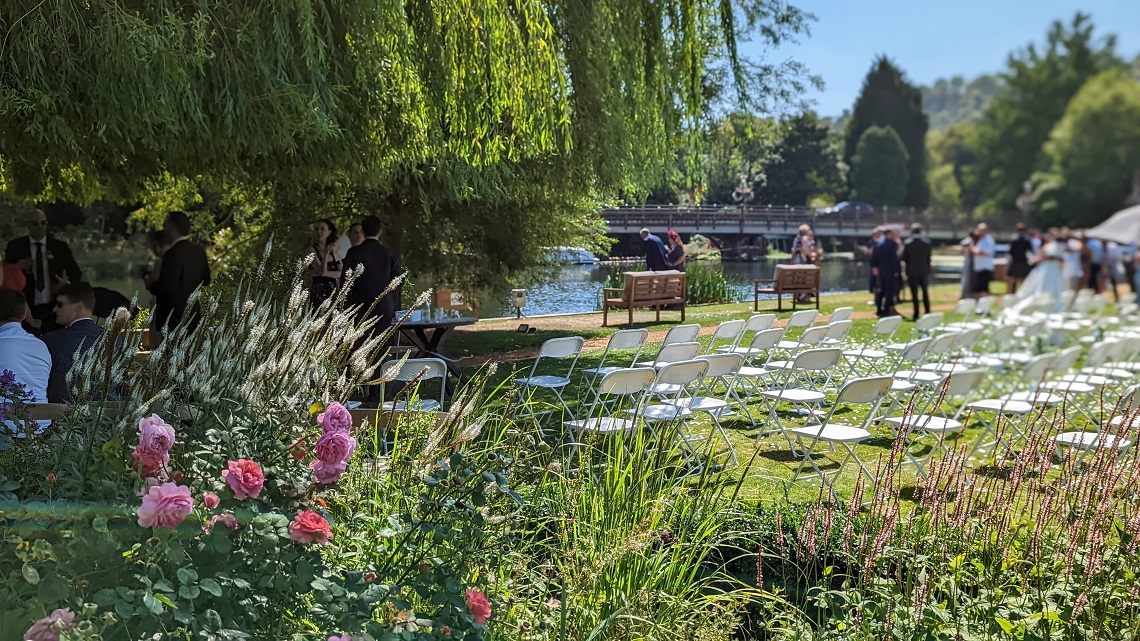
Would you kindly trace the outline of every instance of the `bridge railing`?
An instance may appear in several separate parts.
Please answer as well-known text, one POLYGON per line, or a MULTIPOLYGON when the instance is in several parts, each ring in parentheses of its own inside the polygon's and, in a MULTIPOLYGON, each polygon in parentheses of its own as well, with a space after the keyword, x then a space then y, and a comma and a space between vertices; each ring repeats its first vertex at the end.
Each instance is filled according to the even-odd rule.
POLYGON ((800 225, 806 223, 814 227, 844 234, 869 233, 874 227, 886 224, 907 227, 916 222, 922 224, 927 231, 941 235, 964 236, 970 227, 984 219, 995 234, 1011 234, 1019 222, 1030 223, 1021 212, 1002 212, 974 218, 968 214, 957 212, 938 212, 913 208, 880 208, 871 215, 837 214, 817 214, 814 208, 799 206, 752 205, 736 206, 704 205, 633 205, 604 210, 603 215, 612 226, 630 229, 644 227, 655 229, 681 227, 729 233, 770 233, 782 234, 793 232, 800 225))

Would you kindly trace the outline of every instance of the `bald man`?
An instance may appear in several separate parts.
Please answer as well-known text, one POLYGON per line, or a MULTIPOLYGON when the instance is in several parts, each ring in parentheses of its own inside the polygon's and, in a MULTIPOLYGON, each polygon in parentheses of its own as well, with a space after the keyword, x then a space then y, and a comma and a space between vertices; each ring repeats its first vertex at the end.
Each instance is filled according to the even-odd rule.
POLYGON ((65 284, 81 282, 81 271, 67 243, 48 235, 48 218, 42 210, 34 209, 24 221, 29 234, 10 240, 4 252, 5 262, 19 266, 24 273, 27 281, 23 291, 33 317, 43 322, 43 331, 55 329, 53 305, 55 292, 65 284))

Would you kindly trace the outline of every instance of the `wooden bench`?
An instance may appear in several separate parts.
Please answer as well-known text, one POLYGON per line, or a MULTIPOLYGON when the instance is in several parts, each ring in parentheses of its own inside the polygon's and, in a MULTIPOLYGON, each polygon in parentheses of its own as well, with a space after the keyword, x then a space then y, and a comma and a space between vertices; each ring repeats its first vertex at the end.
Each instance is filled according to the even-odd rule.
POLYGON ((660 321, 661 306, 679 305, 681 314, 680 321, 685 322, 686 274, 675 270, 659 271, 625 272, 624 288, 603 288, 603 326, 608 325, 608 309, 613 308, 624 308, 629 310, 629 324, 633 324, 633 309, 638 308, 653 307, 656 311, 656 320, 660 321))
POLYGON ((798 296, 802 294, 810 294, 814 296, 816 309, 819 309, 820 280, 821 271, 819 266, 811 265, 776 265, 775 279, 757 279, 753 281, 754 291, 754 310, 758 312, 759 298, 760 294, 775 294, 777 298, 778 311, 782 311, 782 296, 786 294, 792 294, 793 311, 796 307, 798 296))

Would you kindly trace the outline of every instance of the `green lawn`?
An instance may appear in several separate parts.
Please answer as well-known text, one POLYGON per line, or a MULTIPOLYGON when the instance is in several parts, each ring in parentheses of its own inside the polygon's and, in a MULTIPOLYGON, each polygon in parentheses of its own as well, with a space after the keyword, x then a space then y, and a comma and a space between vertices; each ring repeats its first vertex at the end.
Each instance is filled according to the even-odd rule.
MULTIPOLYGON (((765 435, 769 418, 767 407, 762 401, 750 399, 749 406, 758 423, 755 427, 743 417, 727 417, 721 420, 742 464, 721 474, 726 483, 739 481, 743 474, 742 497, 754 499, 785 497, 797 503, 815 500, 819 491, 818 483, 798 483, 787 491, 787 485, 799 463, 792 457, 785 439, 779 434, 765 435)), ((580 335, 588 339, 607 337, 619 328, 600 328, 600 313, 523 321, 541 327, 536 334, 526 335, 515 332, 516 321, 481 322, 468 331, 460 333, 447 346, 448 353, 455 355, 487 355, 492 362, 510 358, 500 363, 492 381, 496 384, 525 373, 532 365, 533 357, 524 350, 537 348, 545 340, 558 336, 580 335)), ((869 338, 876 320, 867 314, 871 311, 868 294, 862 292, 823 297, 820 311, 825 314, 838 307, 854 306, 859 315, 848 340, 857 343, 869 338)), ((727 319, 746 318, 753 313, 750 303, 692 307, 686 321, 709 327, 727 319)), ((885 424, 871 428, 876 437, 858 445, 855 451, 873 471, 880 458, 889 457, 894 433, 885 424)), ((952 310, 959 290, 956 284, 932 289, 932 301, 936 311, 952 310)), ((583 376, 577 375, 565 394, 573 411, 583 406, 587 385, 583 376)), ((852 498, 858 468, 850 464, 836 483, 842 499, 852 498)), ((910 495, 916 472, 908 464, 901 469, 899 476, 903 497, 910 495)), ((602 355, 601 348, 585 351, 577 363, 578 370, 597 365, 602 355)), ((662 312, 671 322, 634 324, 652 331, 666 330, 676 324, 677 312, 662 312)), ((707 415, 698 413, 693 420, 693 431, 699 435, 709 434, 712 424, 707 415)), ((967 429, 953 444, 971 444, 980 432, 978 421, 972 421, 967 429)), ((816 458, 824 468, 826 463, 837 464, 842 458, 842 447, 823 454, 816 458)), ((851 412, 838 414, 846 423, 859 424, 868 408, 860 408, 851 412)), ((547 433, 559 433, 561 416, 549 416, 543 423, 547 433)), ((913 324, 904 323, 894 340, 903 342, 911 337, 913 324)), ((802 419, 788 411, 790 407, 780 406, 780 414, 786 425, 802 419)), ((651 343, 644 352, 651 358, 661 343, 651 343)), ((559 367, 541 367, 539 373, 558 373, 559 367)), ((554 397, 540 394, 534 399, 541 403, 552 401, 554 397)), ((908 311, 910 303, 903 303, 899 311, 908 311)), ((775 306, 761 304, 762 313, 775 306)), ((701 336, 702 345, 707 345, 708 336, 701 336)), ((483 368, 473 366, 469 371, 473 373, 483 368)), ((780 317, 786 318, 791 312, 785 311, 780 317)))

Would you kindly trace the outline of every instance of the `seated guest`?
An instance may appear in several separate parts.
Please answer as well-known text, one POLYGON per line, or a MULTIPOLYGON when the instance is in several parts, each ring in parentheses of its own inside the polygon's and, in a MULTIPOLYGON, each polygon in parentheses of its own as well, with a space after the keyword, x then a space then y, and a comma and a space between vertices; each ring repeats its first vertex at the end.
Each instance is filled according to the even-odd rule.
POLYGON ((22 292, 5 289, 0 289, 0 372, 11 371, 15 376, 17 382, 25 386, 30 394, 34 403, 44 403, 47 399, 47 389, 51 368, 51 356, 46 345, 23 329, 22 324, 28 314, 28 305, 22 292))
POLYGON ((103 331, 92 318, 96 297, 93 289, 87 282, 62 286, 57 294, 55 306, 55 321, 62 328, 44 335, 43 341, 47 346, 51 356, 52 366, 47 388, 48 401, 54 403, 67 403, 71 401, 70 389, 67 383, 67 376, 74 363, 75 357, 84 353, 94 345, 103 331))

